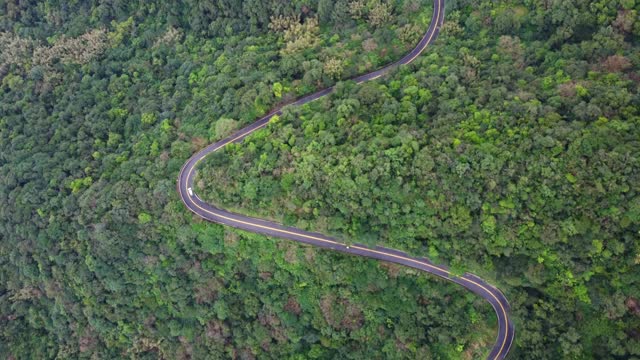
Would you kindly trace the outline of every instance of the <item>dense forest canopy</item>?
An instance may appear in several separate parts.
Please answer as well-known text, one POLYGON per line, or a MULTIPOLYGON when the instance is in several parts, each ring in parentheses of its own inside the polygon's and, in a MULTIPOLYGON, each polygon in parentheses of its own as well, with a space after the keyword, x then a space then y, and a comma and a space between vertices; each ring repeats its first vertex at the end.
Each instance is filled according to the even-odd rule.
POLYGON ((428 55, 384 80, 366 84, 340 83, 334 95, 302 108, 289 108, 269 129, 252 136, 245 144, 229 146, 223 154, 212 155, 201 171, 197 184, 208 200, 236 211, 274 219, 301 228, 330 233, 345 240, 381 244, 438 259, 461 271, 470 270, 496 280, 506 290, 517 317, 519 350, 534 358, 627 358, 640 353, 638 326, 640 198, 640 144, 638 18, 632 3, 572 8, 571 19, 544 19, 539 8, 495 6, 464 7, 449 13, 441 39, 428 55))
POLYGON ((428 26, 432 3, 422 0, 166 1, 0 1, 0 353, 9 358, 353 358, 482 359, 495 337, 495 319, 487 303, 458 287, 396 266, 326 252, 198 221, 182 206, 174 186, 179 168, 193 152, 262 115, 274 105, 338 82, 336 94, 303 108, 288 108, 278 122, 241 144, 209 158, 200 170, 199 193, 216 203, 310 229, 332 233, 344 240, 388 245, 480 274, 504 290, 511 302, 518 332, 512 358, 551 359, 640 359, 640 231, 639 160, 640 4, 633 1, 447 1, 447 17, 440 39, 416 63, 378 81, 359 86, 344 80, 400 58, 428 26))

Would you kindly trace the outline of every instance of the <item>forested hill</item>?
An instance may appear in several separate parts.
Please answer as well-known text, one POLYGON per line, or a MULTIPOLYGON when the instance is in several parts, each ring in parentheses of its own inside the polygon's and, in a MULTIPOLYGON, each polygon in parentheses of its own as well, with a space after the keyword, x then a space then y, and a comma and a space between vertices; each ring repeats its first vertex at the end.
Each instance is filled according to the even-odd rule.
POLYGON ((185 160, 209 141, 264 113, 274 104, 397 59, 413 45, 430 20, 431 2, 396 2, 280 2, 283 13, 270 15, 267 27, 249 28, 251 22, 232 12, 208 11, 201 5, 122 2, 117 12, 113 2, 92 5, 86 2, 46 2, 36 3, 0 2, 0 306, 0 357, 9 359, 136 358, 234 358, 341 359, 350 358, 483 357, 496 336, 490 309, 482 300, 457 287, 393 266, 341 256, 197 221, 177 197, 175 177, 185 160), (209 13, 201 25, 190 23, 209 13))
MULTIPOLYGON (((251 1, 152 2, 0 1, 0 355, 6 359, 97 358, 481 359, 495 338, 495 319, 484 301, 455 286, 390 265, 325 252, 197 221, 184 207, 174 190, 177 173, 190 154, 268 111, 274 105, 399 59, 428 27, 432 2, 423 0, 251 1)), ((633 1, 449 1, 443 33, 434 47, 414 65, 369 85, 341 82, 334 96, 303 109, 289 109, 278 124, 205 164, 199 185, 214 200, 319 230, 329 228, 350 241, 383 242, 463 268, 468 263, 503 289, 513 304, 518 331, 512 357, 539 359, 632 359, 640 356, 638 154, 639 4, 633 1)))
POLYGON ((623 359, 639 356, 640 232, 640 101, 638 86, 640 82, 639 19, 635 3, 578 4, 552 3, 534 4, 483 4, 450 11, 438 42, 423 58, 385 78, 369 84, 340 83, 332 96, 302 107, 288 108, 274 124, 220 154, 213 154, 201 167, 195 191, 218 206, 308 230, 329 233, 345 241, 387 246, 447 263, 459 271, 470 270, 494 281, 506 292, 514 310, 517 325, 516 358, 623 359))

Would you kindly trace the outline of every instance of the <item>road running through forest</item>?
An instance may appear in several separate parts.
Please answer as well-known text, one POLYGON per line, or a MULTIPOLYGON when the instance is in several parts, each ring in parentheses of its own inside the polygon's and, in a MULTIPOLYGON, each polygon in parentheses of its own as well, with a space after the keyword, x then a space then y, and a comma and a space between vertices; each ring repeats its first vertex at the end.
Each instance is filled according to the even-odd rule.
MULTIPOLYGON (((497 315, 498 331, 496 341, 487 358, 494 360, 505 359, 515 338, 515 329, 510 318, 510 307, 508 301, 502 292, 474 274, 466 273, 460 276, 453 275, 447 266, 433 264, 430 260, 411 256, 397 250, 380 247, 370 248, 361 244, 346 245, 331 237, 286 226, 270 221, 245 216, 214 207, 200 199, 193 191, 193 186, 196 166, 208 155, 223 148, 228 144, 242 141, 245 137, 266 126, 274 116, 282 114, 281 109, 285 106, 303 105, 332 93, 335 87, 330 87, 289 103, 281 105, 265 116, 225 139, 209 145, 195 154, 183 165, 178 178, 178 191, 183 202, 188 209, 203 219, 251 232, 282 238, 344 253, 395 263, 417 269, 437 276, 462 286, 481 297, 491 304, 497 315)), ((401 59, 380 69, 351 79, 359 84, 379 78, 398 66, 408 64, 414 61, 438 35, 444 20, 445 0, 434 0, 431 24, 422 38, 415 48, 401 59)))

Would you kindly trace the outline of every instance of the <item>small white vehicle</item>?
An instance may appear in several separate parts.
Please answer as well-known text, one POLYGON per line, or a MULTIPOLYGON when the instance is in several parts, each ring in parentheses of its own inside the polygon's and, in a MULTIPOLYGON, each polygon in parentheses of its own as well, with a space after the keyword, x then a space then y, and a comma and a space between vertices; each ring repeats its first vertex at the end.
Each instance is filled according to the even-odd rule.
POLYGON ((191 187, 190 187, 187 189, 189 196, 193 196, 193 192, 191 187))

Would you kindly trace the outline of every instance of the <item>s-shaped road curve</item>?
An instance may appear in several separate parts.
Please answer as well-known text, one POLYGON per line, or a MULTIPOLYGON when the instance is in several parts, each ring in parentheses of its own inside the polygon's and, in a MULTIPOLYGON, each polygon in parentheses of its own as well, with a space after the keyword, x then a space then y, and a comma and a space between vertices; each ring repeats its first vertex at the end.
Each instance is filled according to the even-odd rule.
MULTIPOLYGON (((466 273, 461 276, 454 276, 446 266, 436 265, 427 259, 413 257, 397 250, 380 247, 370 248, 360 244, 347 245, 323 234, 309 232, 273 222, 241 215, 217 208, 201 200, 193 191, 195 169, 199 162, 209 154, 222 149, 228 144, 242 141, 248 135, 266 126, 275 115, 280 115, 282 107, 289 105, 300 105, 308 103, 331 93, 334 88, 330 87, 289 103, 279 106, 270 113, 225 139, 216 142, 199 151, 188 160, 181 169, 178 180, 178 190, 181 198, 188 209, 203 219, 248 231, 291 240, 349 254, 371 258, 415 268, 440 277, 462 286, 480 296, 491 304, 497 315, 498 327, 497 339, 487 359, 504 359, 508 353, 514 339, 515 330, 510 317, 510 307, 508 301, 501 291, 473 274, 466 273)), ((437 36, 444 19, 444 0, 434 0, 434 10, 430 26, 416 47, 400 60, 373 72, 352 79, 358 84, 379 78, 395 67, 413 62, 437 36)))

